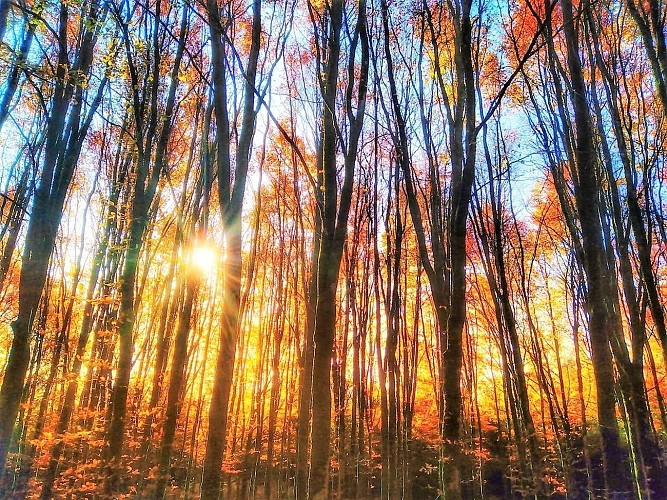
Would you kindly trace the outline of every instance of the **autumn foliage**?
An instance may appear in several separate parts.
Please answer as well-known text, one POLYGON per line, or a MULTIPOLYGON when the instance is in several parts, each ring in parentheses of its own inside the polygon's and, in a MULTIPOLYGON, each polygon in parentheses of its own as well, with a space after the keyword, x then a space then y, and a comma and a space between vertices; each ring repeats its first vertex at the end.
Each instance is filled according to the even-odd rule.
POLYGON ((327 1, 0 1, 0 498, 447 498, 667 498, 667 320, 667 232, 665 191, 667 150, 667 9, 661 0, 586 1, 563 0, 327 1))

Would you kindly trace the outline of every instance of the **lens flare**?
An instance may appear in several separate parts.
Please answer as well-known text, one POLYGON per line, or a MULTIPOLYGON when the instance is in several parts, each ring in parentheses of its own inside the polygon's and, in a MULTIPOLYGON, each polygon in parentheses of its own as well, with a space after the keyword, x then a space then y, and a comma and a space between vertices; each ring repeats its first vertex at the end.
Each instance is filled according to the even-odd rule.
POLYGON ((218 260, 217 252, 209 246, 205 245, 195 246, 192 251, 191 258, 191 265, 203 273, 208 273, 212 272, 216 265, 218 260))

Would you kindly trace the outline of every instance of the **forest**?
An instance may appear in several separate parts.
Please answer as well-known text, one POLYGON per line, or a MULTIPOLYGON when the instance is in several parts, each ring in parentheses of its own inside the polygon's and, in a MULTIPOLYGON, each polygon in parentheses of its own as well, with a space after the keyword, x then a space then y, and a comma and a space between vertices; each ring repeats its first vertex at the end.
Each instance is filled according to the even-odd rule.
POLYGON ((520 499, 667 499, 667 3, 655 0, 0 0, 0 498, 15 499, 520 499))

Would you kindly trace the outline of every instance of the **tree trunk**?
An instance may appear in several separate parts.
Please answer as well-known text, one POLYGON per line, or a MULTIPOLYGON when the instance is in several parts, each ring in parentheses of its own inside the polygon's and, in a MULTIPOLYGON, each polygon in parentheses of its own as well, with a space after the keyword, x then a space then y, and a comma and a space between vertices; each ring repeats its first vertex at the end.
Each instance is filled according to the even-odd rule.
POLYGON ((350 122, 349 141, 345 156, 343 184, 339 196, 337 173, 337 149, 338 145, 336 111, 336 98, 339 81, 339 61, 341 50, 341 35, 344 16, 344 3, 340 0, 335 0, 325 8, 328 34, 326 40, 326 63, 320 82, 320 90, 322 97, 322 122, 317 158, 317 199, 316 230, 312 256, 313 268, 310 285, 310 306, 312 313, 307 324, 305 362, 303 373, 299 413, 299 478, 297 488, 297 498, 326 499, 329 493, 330 439, 331 427, 331 366, 335 333, 338 279, 343 252, 351 203, 356 158, 363 121, 368 77, 368 42, 366 30, 366 3, 362 0, 359 4, 357 23, 353 32, 348 71, 348 91, 345 104, 350 122), (352 100, 352 86, 354 82, 354 65, 356 46, 361 41, 362 60, 355 116, 352 100), (309 374, 309 343, 313 345, 312 370, 309 374), (309 475, 305 466, 308 449, 310 453, 309 475), (312 388, 307 387, 312 379, 312 388))
POLYGON ((609 315, 610 300, 605 282, 607 273, 600 219, 599 198, 600 191, 596 153, 593 137, 593 130, 586 95, 586 90, 579 53, 579 44, 575 29, 573 9, 571 0, 561 0, 564 25, 563 30, 567 47, 567 62, 572 90, 571 98, 574 110, 576 127, 575 156, 578 178, 575 188, 575 199, 580 220, 583 246, 584 266, 588 285, 587 306, 589 313, 589 331, 598 404, 598 420, 602 442, 606 493, 611 497, 630 494, 624 482, 623 461, 615 410, 616 404, 612 381, 614 378, 609 333, 613 327, 609 315))
POLYGON ((209 0, 206 7, 211 38, 211 53, 214 107, 216 119, 216 134, 219 201, 223 219, 223 231, 226 255, 223 293, 224 308, 221 328, 219 350, 209 416, 209 433, 207 441, 202 484, 202 498, 218 498, 220 494, 221 469, 225 445, 228 413, 236 353, 241 302, 242 246, 241 218, 246 179, 257 113, 255 106, 256 80, 261 37, 261 0, 252 0, 252 13, 251 41, 243 95, 243 113, 238 138, 234 176, 232 185, 230 150, 230 122, 227 107, 227 77, 225 55, 226 31, 228 27, 223 25, 216 0, 209 0))

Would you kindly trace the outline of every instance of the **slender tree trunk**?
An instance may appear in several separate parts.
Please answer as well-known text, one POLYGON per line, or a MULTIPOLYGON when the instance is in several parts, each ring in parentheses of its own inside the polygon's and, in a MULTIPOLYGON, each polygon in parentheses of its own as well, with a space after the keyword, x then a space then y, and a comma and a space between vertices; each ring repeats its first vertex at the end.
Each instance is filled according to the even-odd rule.
MULTIPOLYGON (((118 327, 119 355, 112 395, 111 417, 107 432, 105 493, 110 494, 117 493, 121 485, 120 473, 130 379, 134 346, 134 326, 138 304, 135 294, 139 269, 138 264, 144 241, 144 235, 152 217, 151 208, 164 167, 173 125, 180 66, 185 47, 185 39, 187 32, 188 8, 183 8, 179 39, 170 74, 170 83, 166 94, 164 114, 167 118, 161 121, 161 129, 158 128, 158 90, 162 63, 160 51, 155 51, 147 69, 151 76, 152 84, 147 88, 140 88, 138 70, 131 48, 128 27, 122 19, 117 20, 121 25, 132 87, 131 94, 134 112, 135 140, 137 144, 137 158, 129 232, 123 270, 121 276, 118 327), (145 107, 140 104, 142 98, 147 98, 147 116, 141 114, 145 107)), ((167 29, 160 21, 162 3, 158 0, 155 9, 151 38, 154 44, 162 31, 167 29)))
POLYGON ((12 3, 11 0, 0 0, 0 42, 4 40, 4 36, 7 25, 7 20, 10 14, 11 7, 12 3))
MULTIPOLYGON (((117 207, 121 183, 114 182, 108 202, 109 206, 104 227, 98 237, 98 244, 94 256, 86 294, 86 299, 80 331, 72 366, 68 371, 68 381, 64 400, 56 430, 56 436, 60 438, 52 448, 48 467, 42 485, 42 491, 41 496, 43 500, 51 498, 53 494, 52 490, 56 477, 58 464, 65 447, 62 437, 67 430, 74 409, 79 377, 83 363, 83 358, 93 324, 94 303, 95 291, 99 288, 98 280, 104 259, 108 249, 113 225, 116 221, 117 207)), ((123 159, 118 161, 127 166, 123 159)))
POLYGON ((158 478, 156 487, 155 498, 161 500, 164 496, 168 481, 170 477, 170 462, 178 417, 180 412, 182 390, 185 379, 184 368, 187 362, 188 338, 191 327, 191 320, 199 282, 199 277, 194 274, 199 271, 191 269, 187 280, 185 301, 179 315, 179 325, 174 342, 174 350, 168 388, 167 404, 158 460, 158 478))
MULTIPOLYGON (((8 72, 2 96, 0 99, 0 129, 1 131, 9 115, 12 102, 20 83, 20 78, 25 68, 28 55, 30 52, 37 24, 34 20, 28 18, 26 13, 26 18, 24 26, 25 33, 18 52, 14 55, 12 64, 8 72)), ((4 29, 2 23, 3 10, 10 2, 6 0, 0 0, 0 42, 2 39, 2 33, 4 29)))
MULTIPOLYGON (((639 29, 651 67, 662 107, 667 117, 667 36, 665 32, 665 7, 661 0, 650 0, 638 3, 634 0, 625 0, 631 15, 639 29)), ((665 346, 662 338, 663 350, 665 346)))

